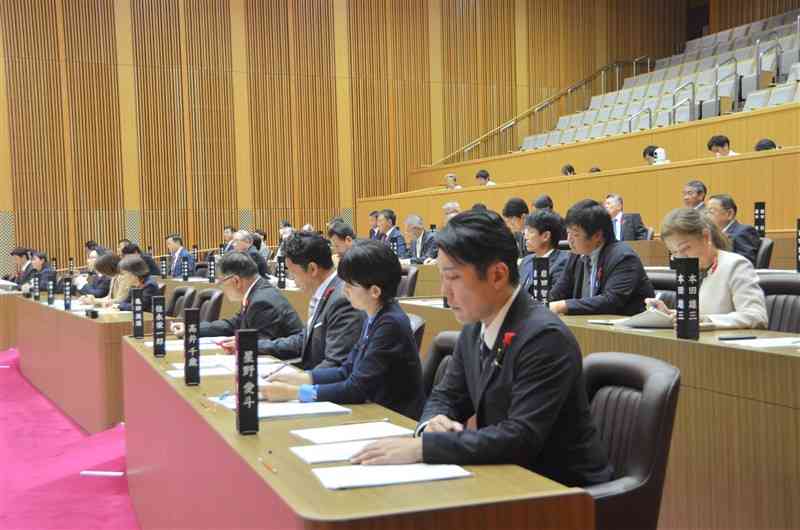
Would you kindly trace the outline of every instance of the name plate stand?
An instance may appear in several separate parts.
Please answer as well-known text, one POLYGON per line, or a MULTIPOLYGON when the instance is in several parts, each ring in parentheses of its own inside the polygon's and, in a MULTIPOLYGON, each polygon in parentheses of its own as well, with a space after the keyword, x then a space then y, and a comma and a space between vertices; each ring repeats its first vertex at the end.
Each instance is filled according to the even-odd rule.
POLYGON ((133 317, 133 337, 139 339, 144 337, 144 321, 143 298, 143 290, 139 288, 131 290, 133 317))
POLYGON ((531 284, 529 288, 529 294, 536 300, 542 302, 547 302, 549 298, 549 289, 550 285, 549 270, 549 257, 534 257, 532 261, 532 273, 531 284))
POLYGON ((185 361, 184 366, 185 384, 188 386, 196 386, 200 384, 199 340, 199 308, 186 308, 184 311, 184 323, 185 327, 184 334, 184 343, 185 361))
POLYGON ((64 307, 65 311, 71 311, 72 282, 72 276, 68 275, 64 281, 64 307))
POLYGON ((166 354, 165 344, 166 338, 166 321, 165 300, 165 296, 154 296, 152 299, 153 321, 153 353, 156 358, 163 358, 166 354))
POLYGON ((50 306, 54 305, 55 299, 55 288, 56 286, 55 279, 49 279, 47 283, 47 304, 50 306))
POLYGON ((675 258, 676 272, 676 305, 677 321, 676 334, 677 338, 695 340, 699 339, 700 324, 699 307, 699 289, 700 285, 699 262, 697 258, 675 258))
POLYGON ((40 280, 38 276, 34 276, 32 280, 32 292, 33 300, 37 302, 41 301, 40 300, 40 286, 39 284, 40 280))
POLYGON ((259 433, 258 399, 257 329, 243 329, 236 332, 237 352, 237 367, 236 390, 237 394, 236 421, 237 432, 242 435, 250 435, 259 433))
POLYGON ((286 289, 286 273, 285 256, 278 256, 277 259, 276 273, 277 279, 277 285, 279 289, 286 289))
POLYGON ((75 267, 75 262, 73 257, 69 257, 68 260, 68 273, 69 277, 74 275, 75 267))
POLYGON ((766 202, 755 202, 754 207, 754 227, 758 233, 759 237, 765 237, 766 233, 766 202))
POLYGON ((199 251, 197 245, 193 245, 192 248, 191 253, 196 263, 199 261, 199 251))
POLYGON ((390 247, 393 252, 397 255, 398 251, 397 242, 396 240, 390 240, 390 247))
POLYGON ((167 263, 167 257, 165 256, 161 256, 160 259, 160 270, 162 279, 166 279, 167 277, 168 270, 167 263))
POLYGON ((181 273, 182 281, 184 282, 188 282, 189 278, 189 274, 188 257, 184 255, 181 259, 181 273))
POLYGON ((214 284, 216 279, 216 256, 212 256, 208 264, 208 277, 209 283, 214 284))

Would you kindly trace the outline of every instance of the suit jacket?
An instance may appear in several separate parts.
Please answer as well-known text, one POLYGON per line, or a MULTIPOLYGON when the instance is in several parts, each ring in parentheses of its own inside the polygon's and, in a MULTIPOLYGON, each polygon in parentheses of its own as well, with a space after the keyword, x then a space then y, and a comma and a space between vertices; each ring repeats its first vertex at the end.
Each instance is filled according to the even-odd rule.
POLYGON ((405 258, 409 258, 412 263, 419 264, 423 264, 426 259, 435 259, 438 254, 438 250, 434 235, 430 232, 426 230, 422 233, 422 243, 421 252, 418 252, 418 239, 412 240, 410 245, 407 250, 405 258))
POLYGON ((550 297, 552 301, 567 300, 567 314, 573 315, 592 314, 606 314, 635 315, 645 310, 644 299, 650 297, 654 297, 654 289, 637 254, 625 242, 607 242, 599 255, 596 278, 595 295, 590 297, 581 297, 584 269, 582 256, 572 253, 559 280, 550 292, 550 297))
POLYGON ((527 246, 523 232, 514 232, 513 236, 514 235, 518 250, 519 256, 521 258, 523 258, 529 254, 528 249, 527 251, 527 246))
POLYGON ((246 305, 233 317, 212 322, 200 322, 199 337, 216 336, 233 336, 236 330, 243 329, 254 329, 258 330, 259 339, 274 339, 280 337, 287 337, 302 332, 303 325, 299 317, 282 293, 270 284, 268 280, 259 277, 248 296, 246 305))
POLYGON ((342 366, 334 368, 316 368, 310 372, 313 384, 317 385, 317 400, 353 404, 374 402, 413 419, 418 419, 424 403, 421 364, 408 317, 396 302, 391 302, 383 307, 371 321, 367 320, 357 343, 342 366))
POLYGON ((111 278, 107 276, 95 273, 90 276, 90 277, 85 285, 77 292, 82 295, 90 295, 96 298, 102 298, 108 295, 110 288, 111 278))
POLYGON ((15 282, 20 286, 30 282, 37 271, 29 261, 26 268, 22 270, 16 275, 15 282))
POLYGON ((568 486, 585 486, 609 481, 612 473, 606 453, 591 415, 583 376, 581 351, 575 337, 565 324, 544 305, 536 303, 520 291, 513 302, 500 329, 490 360, 481 367, 482 327, 480 322, 464 326, 443 379, 433 390, 421 418, 422 423, 440 414, 464 424, 471 415, 476 414, 477 429, 454 433, 423 432, 423 462, 433 464, 517 464, 568 486), (505 333, 514 333, 508 346, 503 345, 505 333), (495 365, 499 350, 504 351, 501 365, 495 365))
POLYGON ((732 251, 743 256, 747 259, 755 266, 757 253, 761 243, 761 239, 753 226, 742 224, 734 219, 724 232, 731 239, 732 245, 732 251))
POLYGON ((52 279, 52 280, 56 281, 56 273, 49 265, 45 265, 42 270, 36 273, 39 279, 39 287, 40 291, 47 291, 47 287, 48 281, 52 279))
POLYGON ((399 229, 395 227, 391 230, 389 235, 384 237, 383 240, 385 243, 391 247, 393 242, 396 247, 396 253, 398 257, 402 257, 406 256, 408 252, 404 237, 399 229))
POLYGON ((251 246, 247 249, 246 253, 255 263, 258 269, 259 275, 262 277, 266 277, 268 274, 268 270, 266 261, 255 246, 251 246))
POLYGON ((170 255, 171 273, 171 277, 178 278, 182 277, 182 260, 184 256, 188 257, 188 269, 190 277, 193 273, 195 268, 195 260, 192 254, 186 248, 181 248, 177 260, 174 254, 170 255))
POLYGON ((642 220, 641 215, 637 213, 622 213, 621 233, 621 241, 642 240, 646 240, 648 231, 642 220))
POLYGON ((732 252, 718 251, 717 267, 709 271, 699 288, 700 317, 711 321, 715 328, 766 328, 768 324, 768 317, 764 292, 759 285, 755 269, 743 256, 732 252))
POLYGON ((299 333, 288 337, 282 337, 272 340, 259 340, 259 353, 272 355, 282 359, 302 358, 300 366, 306 371, 318 367, 323 368, 340 366, 345 363, 350 352, 356 344, 363 327, 366 316, 364 312, 353 308, 343 293, 344 282, 335 276, 319 301, 311 323, 299 333))
POLYGON ((150 271, 150 276, 160 276, 161 272, 160 267, 156 262, 153 257, 149 254, 140 254, 140 257, 144 260, 148 267, 150 271))
MULTIPOLYGON (((158 284, 154 278, 150 276, 142 287, 143 291, 142 295, 143 305, 143 309, 148 312, 152 311, 152 296, 159 296, 160 290, 158 284)), ((132 301, 133 303, 132 290, 137 287, 131 287, 125 300, 119 304, 119 310, 128 311, 132 310, 132 301)))
MULTIPOLYGON (((570 252, 558 249, 554 249, 549 257, 549 283, 551 290, 559 279, 565 267, 570 256, 570 252)), ((535 254, 528 254, 522 261, 519 268, 520 274, 520 282, 524 291, 528 292, 532 284, 533 261, 535 254)))
POLYGON ((381 239, 381 235, 380 231, 376 228, 370 228, 369 231, 369 237, 368 239, 380 240, 381 239))

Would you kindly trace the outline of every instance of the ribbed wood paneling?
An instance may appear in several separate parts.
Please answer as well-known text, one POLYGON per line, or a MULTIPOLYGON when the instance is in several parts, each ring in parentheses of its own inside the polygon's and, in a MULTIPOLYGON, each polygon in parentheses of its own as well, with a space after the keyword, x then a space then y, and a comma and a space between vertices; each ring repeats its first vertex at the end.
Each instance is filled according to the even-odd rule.
POLYGON ((800 0, 709 0, 709 28, 712 33, 783 13, 800 7, 800 0))

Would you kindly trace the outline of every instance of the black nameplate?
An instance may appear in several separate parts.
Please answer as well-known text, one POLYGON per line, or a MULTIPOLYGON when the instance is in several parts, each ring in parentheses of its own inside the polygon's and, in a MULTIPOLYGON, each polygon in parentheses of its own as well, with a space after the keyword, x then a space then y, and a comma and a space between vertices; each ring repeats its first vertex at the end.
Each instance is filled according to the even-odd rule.
POLYGON ((538 301, 547 302, 549 297, 550 282, 549 273, 549 257, 534 257, 532 263, 532 273, 530 291, 531 296, 538 301))
POLYGON ((216 275, 216 257, 213 255, 208 263, 208 279, 211 284, 215 283, 216 275))
POLYGON ((131 293, 133 317, 133 338, 144 338, 144 319, 143 296, 143 290, 139 288, 131 289, 131 293))
POLYGON ((64 309, 67 311, 71 310, 72 283, 72 276, 70 275, 64 279, 64 309))
POLYGON ((161 256, 160 259, 160 270, 162 278, 162 279, 166 278, 168 273, 167 258, 166 256, 161 256))
POLYGON ((40 283, 39 285, 40 280, 38 276, 34 276, 32 280, 32 292, 33 300, 38 301, 36 302, 40 301, 40 283))
POLYGON ((699 325, 700 321, 699 310, 699 289, 700 285, 699 262, 697 258, 674 258, 676 269, 676 317, 677 323, 676 334, 678 338, 695 340, 699 339, 699 325))
POLYGON ((393 239, 394 240, 390 240, 390 247, 392 251, 396 254, 398 253, 397 241, 393 239))
POLYGON ((257 329, 243 329, 236 332, 237 352, 237 371, 236 388, 237 394, 236 427, 239 434, 245 435, 256 434, 259 430, 258 405, 258 374, 257 351, 257 329))
POLYGON ((199 258, 199 251, 197 245, 193 245, 192 248, 191 252, 195 262, 197 262, 199 258))
POLYGON ((225 243, 224 243, 219 246, 219 253, 220 255, 224 255, 225 254, 225 250, 226 246, 225 243))
POLYGON ((154 296, 152 299, 153 325, 153 353, 155 357, 164 357, 166 353, 165 345, 166 337, 166 323, 165 300, 165 296, 154 296))
POLYGON ((443 306, 445 308, 450 308, 447 296, 442 298, 443 306))
POLYGON ((188 256, 183 256, 181 259, 181 273, 182 281, 187 282, 188 282, 189 277, 189 273, 188 256))
POLYGON ((435 224, 431 224, 430 227, 430 232, 435 233, 437 229, 437 225, 435 224))
POLYGON ((55 299, 55 279, 49 279, 47 283, 47 304, 50 306, 54 305, 55 299))
POLYGON ((68 273, 71 277, 74 274, 75 266, 74 258, 69 256, 68 261, 68 273))
POLYGON ((278 256, 277 259, 276 273, 277 279, 277 285, 279 289, 286 289, 286 273, 285 256, 278 256))
POLYGON ((761 237, 765 237, 766 231, 766 202, 755 202, 754 207, 754 227, 759 235, 761 237))
POLYGON ((186 308, 184 311, 184 344, 185 362, 184 366, 185 376, 185 384, 188 386, 196 386, 200 384, 199 333, 199 308, 186 308))

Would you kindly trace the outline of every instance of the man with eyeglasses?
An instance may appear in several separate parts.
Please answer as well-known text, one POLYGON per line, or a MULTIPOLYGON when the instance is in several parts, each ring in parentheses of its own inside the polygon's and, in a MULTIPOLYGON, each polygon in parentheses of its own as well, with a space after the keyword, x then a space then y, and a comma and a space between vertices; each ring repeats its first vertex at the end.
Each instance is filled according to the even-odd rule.
POLYGON ((736 219, 738 208, 732 196, 725 194, 718 194, 710 197, 706 211, 709 217, 732 242, 732 251, 745 257, 755 266, 757 253, 761 243, 761 239, 753 226, 741 223, 736 219))
MULTIPOLYGON (((225 255, 219 260, 217 266, 219 274, 216 285, 230 301, 241 302, 241 310, 231 318, 218 320, 211 322, 200 322, 199 337, 220 336, 233 336, 238 329, 256 329, 260 339, 272 339, 291 336, 302 332, 303 324, 296 312, 284 296, 265 279, 260 277, 255 263, 246 253, 234 252, 225 255)), ((180 338, 184 332, 184 323, 173 323, 172 332, 180 338)))

